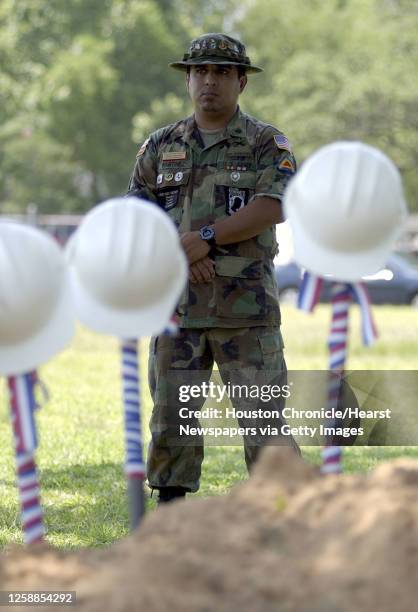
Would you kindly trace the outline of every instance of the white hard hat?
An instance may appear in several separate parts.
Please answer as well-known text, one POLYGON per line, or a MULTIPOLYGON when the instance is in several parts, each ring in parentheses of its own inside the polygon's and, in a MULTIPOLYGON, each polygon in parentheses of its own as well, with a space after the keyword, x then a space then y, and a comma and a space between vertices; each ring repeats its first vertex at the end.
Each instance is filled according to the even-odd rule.
POLYGON ((134 197, 110 199, 95 207, 88 213, 67 246, 73 291, 77 312, 81 322, 93 330, 125 338, 132 338, 159 333, 166 327, 184 288, 187 277, 187 264, 175 226, 167 215, 155 204, 134 197))
POLYGON ((312 272, 321 276, 329 274, 342 281, 355 281, 366 275, 374 273, 383 265, 399 233, 407 212, 400 174, 392 161, 378 149, 359 142, 335 142, 320 149, 308 158, 290 183, 284 197, 285 214, 291 225, 294 240, 295 258, 297 262, 312 272))
POLYGON ((63 252, 53 239, 43 231, 31 227, 8 221, 1 221, 0 226, 0 373, 4 375, 15 375, 33 370, 62 349, 70 340, 74 332, 74 315, 69 288, 68 273, 63 252))

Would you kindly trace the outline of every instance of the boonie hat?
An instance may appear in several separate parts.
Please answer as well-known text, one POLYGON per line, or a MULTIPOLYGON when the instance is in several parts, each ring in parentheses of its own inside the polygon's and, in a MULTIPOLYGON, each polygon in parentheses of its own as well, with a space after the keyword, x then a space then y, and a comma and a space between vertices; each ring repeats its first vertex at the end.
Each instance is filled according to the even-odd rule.
POLYGON ((357 281, 363 276, 373 274, 383 265, 400 231, 407 212, 401 177, 394 163, 378 149, 360 142, 340 141, 320 148, 303 163, 299 171, 290 182, 284 196, 285 215, 289 220, 293 234, 295 257, 297 262, 311 272, 321 276, 329 274, 342 281, 357 281))
POLYGON ((73 336, 75 319, 69 286, 68 273, 63 252, 56 242, 45 232, 35 228, 9 221, 0 221, 0 375, 15 375, 25 373, 35 369, 63 349, 73 336))
POLYGON ((182 61, 170 63, 169 66, 178 70, 185 71, 188 66, 203 64, 213 64, 232 65, 244 67, 247 73, 254 73, 264 71, 260 67, 252 65, 250 59, 246 54, 245 46, 238 40, 221 33, 207 33, 193 40, 190 45, 189 52, 184 54, 182 61))

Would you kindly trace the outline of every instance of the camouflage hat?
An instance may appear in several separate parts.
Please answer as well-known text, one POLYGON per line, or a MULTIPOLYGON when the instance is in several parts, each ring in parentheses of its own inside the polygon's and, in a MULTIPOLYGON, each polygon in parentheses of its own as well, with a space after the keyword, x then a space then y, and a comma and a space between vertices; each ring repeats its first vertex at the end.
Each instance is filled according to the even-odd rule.
POLYGON ((217 64, 241 66, 245 68, 247 73, 253 72, 261 72, 262 68, 251 65, 250 59, 246 55, 245 46, 239 41, 229 36, 219 33, 207 33, 193 40, 190 45, 189 52, 184 55, 183 60, 168 64, 175 69, 185 71, 188 66, 203 64, 217 64))

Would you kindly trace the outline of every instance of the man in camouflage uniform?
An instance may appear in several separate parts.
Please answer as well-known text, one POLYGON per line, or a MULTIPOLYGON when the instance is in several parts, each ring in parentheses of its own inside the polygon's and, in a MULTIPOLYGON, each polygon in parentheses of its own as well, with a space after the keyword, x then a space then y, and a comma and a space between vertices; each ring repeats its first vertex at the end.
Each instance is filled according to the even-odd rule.
MULTIPOLYGON (((247 74, 262 71, 252 65, 241 42, 222 34, 206 34, 193 41, 183 60, 169 65, 186 73, 186 86, 194 106, 194 115, 152 133, 140 147, 128 192, 155 202, 164 209, 178 227, 189 264, 189 285, 179 305, 180 331, 176 338, 161 336, 151 341, 149 379, 154 408, 150 424, 152 435, 148 458, 148 479, 150 487, 159 489, 159 500, 164 502, 198 490, 203 452, 203 440, 199 438, 182 445, 174 443, 179 408, 183 407, 172 387, 169 376, 180 372, 180 383, 209 381, 215 360, 224 384, 285 384, 286 376, 277 289, 274 273, 273 259, 277 251, 275 224, 281 221, 281 201, 286 185, 297 167, 289 142, 279 130, 240 111, 237 101, 247 82, 247 74)), ((260 436, 244 436, 245 458, 249 470, 263 442, 260 436)), ((283 409, 283 399, 272 399, 263 409, 283 409)), ((278 442, 298 448, 292 437, 282 436, 278 442)), ((204 402, 198 398, 189 406, 198 410, 204 402)), ((198 420, 191 418, 187 423, 198 426, 198 420)), ((247 419, 239 425, 255 425, 247 419)))

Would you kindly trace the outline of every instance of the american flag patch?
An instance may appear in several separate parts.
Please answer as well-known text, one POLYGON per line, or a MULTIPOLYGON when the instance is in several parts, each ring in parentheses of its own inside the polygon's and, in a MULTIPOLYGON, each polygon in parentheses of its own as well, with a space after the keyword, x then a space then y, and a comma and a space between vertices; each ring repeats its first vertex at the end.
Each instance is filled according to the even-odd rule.
POLYGON ((284 149, 290 151, 288 152, 292 152, 292 149, 290 143, 287 138, 283 135, 274 135, 274 141, 276 145, 279 149, 284 149))
POLYGON ((151 138, 147 138, 142 145, 139 150, 136 157, 138 157, 142 155, 143 154, 150 139, 151 138))

